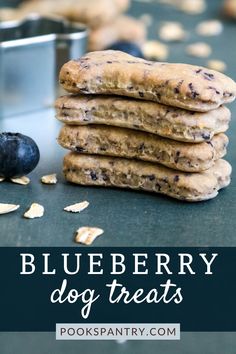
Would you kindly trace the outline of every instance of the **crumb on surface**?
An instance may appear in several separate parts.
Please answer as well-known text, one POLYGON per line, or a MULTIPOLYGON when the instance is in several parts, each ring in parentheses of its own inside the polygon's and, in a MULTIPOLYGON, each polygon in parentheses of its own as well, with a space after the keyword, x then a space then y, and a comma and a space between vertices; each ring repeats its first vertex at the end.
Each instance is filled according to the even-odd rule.
POLYGON ((90 245, 94 242, 96 238, 104 233, 104 230, 94 227, 82 227, 78 229, 76 233, 75 240, 76 243, 80 243, 86 245, 90 245))
POLYGON ((11 182, 16 184, 23 185, 27 185, 31 182, 30 181, 29 177, 25 176, 21 176, 23 177, 15 178, 11 178, 11 182))
POLYGON ((159 36, 162 40, 167 41, 180 41, 184 40, 187 36, 187 34, 184 29, 181 23, 177 22, 166 22, 164 23, 163 23, 159 30, 159 36))
POLYGON ((64 208, 65 211, 75 213, 79 213, 85 209, 89 206, 89 202, 85 201, 82 202, 73 204, 73 205, 68 206, 64 208))
POLYGON ((211 47, 206 43, 202 42, 199 42, 191 44, 186 47, 186 52, 188 55, 201 58, 208 57, 211 55, 212 51, 211 47))
POLYGON ((207 67, 210 69, 218 71, 223 72, 227 69, 227 66, 225 62, 220 60, 214 59, 212 59, 207 62, 207 67))
POLYGON ((54 172, 54 174, 46 175, 41 177, 41 182, 44 184, 56 184, 57 182, 57 176, 54 172))
POLYGON ((0 203, 0 215, 10 213, 17 210, 18 208, 19 210, 20 205, 10 204, 0 203))
POLYGON ((41 205, 37 203, 33 203, 28 210, 28 211, 25 212, 24 217, 29 219, 40 218, 44 215, 44 207, 41 205))
POLYGON ((142 49, 143 53, 145 57, 146 58, 150 60, 158 60, 163 61, 167 59, 169 52, 168 46, 158 41, 152 40, 151 41, 147 41, 143 44, 142 49))

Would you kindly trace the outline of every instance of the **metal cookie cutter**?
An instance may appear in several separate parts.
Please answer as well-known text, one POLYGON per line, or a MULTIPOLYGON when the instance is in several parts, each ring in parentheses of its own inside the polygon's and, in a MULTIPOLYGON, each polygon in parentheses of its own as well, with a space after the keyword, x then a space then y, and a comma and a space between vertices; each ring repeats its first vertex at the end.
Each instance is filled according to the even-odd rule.
POLYGON ((64 63, 72 58, 78 58, 86 52, 88 31, 84 26, 77 24, 72 24, 59 18, 47 18, 36 15, 32 15, 21 21, 0 22, 0 116, 9 116, 44 108, 52 105, 55 99, 58 81, 57 77, 59 69, 64 63))

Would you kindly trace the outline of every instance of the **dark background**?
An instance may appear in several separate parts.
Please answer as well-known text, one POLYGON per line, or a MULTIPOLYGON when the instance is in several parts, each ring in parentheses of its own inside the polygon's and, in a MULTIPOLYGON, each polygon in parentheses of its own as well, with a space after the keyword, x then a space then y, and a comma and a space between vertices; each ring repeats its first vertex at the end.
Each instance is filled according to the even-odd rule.
MULTIPOLYGON (((181 248, 114 248, 94 248, 92 253, 103 253, 102 261, 103 275, 88 275, 89 267, 89 259, 87 255, 92 250, 84 249, 79 252, 77 248, 0 248, 0 273, 2 285, 0 296, 0 310, 1 316, 0 331, 26 331, 55 332, 55 323, 180 323, 182 332, 217 332, 236 331, 236 307, 235 303, 236 283, 234 282, 236 265, 236 248, 203 249, 181 248), (183 300, 178 306, 173 301, 166 305, 163 301, 156 304, 143 302, 139 304, 132 302, 126 305, 121 301, 116 304, 109 304, 109 290, 105 284, 111 284, 114 279, 125 287, 132 294, 141 287, 146 295, 151 289, 156 288, 160 299, 164 291, 160 284, 165 284, 169 278, 172 284, 176 284, 176 288, 172 288, 168 293, 168 300, 173 296, 177 288, 181 288, 183 300), (92 305, 89 317, 85 320, 81 314, 81 310, 84 305, 80 299, 75 303, 51 304, 50 299, 51 293, 56 289, 60 289, 63 279, 67 279, 67 287, 63 299, 71 289, 76 289, 80 293, 87 289, 95 290, 95 297, 100 294, 99 298, 92 305), (21 260, 20 253, 30 253, 34 254, 36 270, 33 275, 20 275, 21 267, 21 260), (133 275, 134 267, 133 253, 148 253, 147 265, 148 275, 133 275), (111 253, 122 253, 125 257, 126 273, 119 275, 111 275, 111 253), (156 260, 155 253, 167 253, 170 257, 169 267, 173 274, 156 275, 156 260), (178 253, 189 253, 193 256, 192 269, 196 274, 177 275, 180 268, 178 253), (70 276, 64 273, 62 253, 69 253, 68 264, 70 270, 76 270, 76 252, 81 254, 80 273, 70 276), (205 275, 206 267, 198 253, 207 253, 207 259, 211 259, 212 253, 219 253, 212 265, 212 275, 205 275), (49 264, 49 270, 56 268, 56 275, 42 275, 43 269, 43 260, 42 253, 50 253, 49 264)), ((117 289, 115 295, 119 294, 117 289)))

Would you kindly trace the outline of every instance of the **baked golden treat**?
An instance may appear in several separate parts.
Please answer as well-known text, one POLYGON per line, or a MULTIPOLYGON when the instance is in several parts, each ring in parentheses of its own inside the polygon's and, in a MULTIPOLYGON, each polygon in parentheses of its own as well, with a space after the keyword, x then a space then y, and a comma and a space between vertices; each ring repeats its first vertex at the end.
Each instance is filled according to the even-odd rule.
POLYGON ((229 17, 235 19, 236 19, 236 0, 224 0, 223 9, 224 14, 229 17))
POLYGON ((236 91, 236 84, 233 80, 221 73, 201 67, 186 64, 164 63, 157 63, 134 57, 123 52, 107 50, 109 51, 103 51, 91 52, 77 60, 71 60, 62 67, 60 74, 60 82, 64 89, 72 93, 95 94, 104 94, 119 95, 157 102, 194 111, 207 111, 218 108, 222 104, 231 102, 235 99, 236 91))
POLYGON ((232 169, 229 163, 224 160, 218 160, 212 168, 204 172, 191 174, 190 173, 179 172, 157 164, 119 158, 99 156, 86 155, 75 153, 70 153, 64 157, 64 174, 67 181, 77 184, 95 186, 128 188, 164 194, 174 198, 191 202, 201 201, 211 199, 217 196, 219 190, 227 186, 230 182, 230 177, 232 169))
POLYGON ((136 131, 129 129, 99 125, 87 126, 72 126, 65 125, 61 130, 58 141, 61 146, 67 149, 81 153, 111 156, 142 160, 161 164, 174 169, 189 172, 200 172, 210 168, 214 165, 215 161, 223 157, 226 153, 226 148, 228 144, 228 139, 226 135, 222 133, 213 137, 212 141, 196 144, 179 142, 169 139, 164 138, 148 133, 136 131))
POLYGON ((88 49, 92 51, 96 51, 105 49, 114 43, 118 41, 130 41, 134 42, 138 44, 142 44, 145 40, 146 36, 146 28, 142 21, 136 19, 132 17, 122 15, 113 20, 113 21, 95 29, 90 31, 89 36, 88 49))
POLYGON ((217 109, 204 113, 185 110, 163 105, 158 103, 116 96, 90 95, 69 95, 58 98, 55 104, 57 119, 68 125, 83 125, 100 124, 127 128, 149 132, 158 135, 176 140, 196 143, 211 140, 214 135, 226 131, 229 125, 231 114, 228 108, 222 106, 217 109))
POLYGON ((52 14, 59 15, 65 17, 70 20, 80 22, 90 27, 95 28, 103 25, 114 20, 116 17, 127 9, 129 5, 129 0, 36 0, 34 1, 25 1, 20 7, 21 11, 27 14, 34 12, 43 15, 48 15, 52 14))

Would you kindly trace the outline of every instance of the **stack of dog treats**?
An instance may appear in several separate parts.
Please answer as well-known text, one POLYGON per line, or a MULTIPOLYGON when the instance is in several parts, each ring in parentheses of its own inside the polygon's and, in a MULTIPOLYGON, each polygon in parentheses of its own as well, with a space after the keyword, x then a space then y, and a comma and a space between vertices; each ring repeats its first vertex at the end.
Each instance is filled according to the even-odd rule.
POLYGON ((216 196, 219 190, 230 183, 231 167, 229 163, 222 159, 226 153, 228 138, 224 133, 228 128, 231 113, 223 104, 233 102, 236 94, 236 83, 224 74, 193 65, 183 64, 149 62, 118 51, 102 51, 89 53, 80 59, 70 61, 62 67, 60 75, 60 84, 71 94, 60 98, 56 101, 57 118, 65 124, 60 133, 58 141, 61 146, 72 151, 64 158, 64 174, 68 181, 83 185, 91 185, 125 187, 161 193, 181 200, 198 201, 210 199, 216 196))

